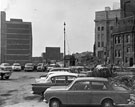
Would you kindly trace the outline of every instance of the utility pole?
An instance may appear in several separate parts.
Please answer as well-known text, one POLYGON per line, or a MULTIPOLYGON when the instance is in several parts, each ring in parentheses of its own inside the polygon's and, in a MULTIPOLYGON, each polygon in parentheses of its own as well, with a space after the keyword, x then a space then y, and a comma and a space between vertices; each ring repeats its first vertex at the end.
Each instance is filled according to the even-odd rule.
POLYGON ((66 34, 65 29, 66 23, 64 21, 64 68, 66 66, 65 61, 66 49, 66 39, 65 41, 66 36, 65 38, 66 34))

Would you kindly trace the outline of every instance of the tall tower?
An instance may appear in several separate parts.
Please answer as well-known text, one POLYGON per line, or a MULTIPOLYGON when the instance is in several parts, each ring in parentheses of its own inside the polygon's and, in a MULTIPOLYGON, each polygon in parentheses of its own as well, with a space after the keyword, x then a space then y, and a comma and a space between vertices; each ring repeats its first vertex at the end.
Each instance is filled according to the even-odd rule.
POLYGON ((65 30, 66 23, 64 21, 64 68, 66 66, 65 61, 66 49, 66 28, 65 30))

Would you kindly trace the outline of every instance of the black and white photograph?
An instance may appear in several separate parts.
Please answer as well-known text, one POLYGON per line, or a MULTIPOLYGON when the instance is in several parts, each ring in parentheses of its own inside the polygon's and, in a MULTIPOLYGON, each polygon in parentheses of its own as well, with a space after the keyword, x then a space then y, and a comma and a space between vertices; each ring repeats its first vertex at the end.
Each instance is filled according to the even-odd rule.
POLYGON ((135 0, 0 0, 0 107, 135 107, 135 0))

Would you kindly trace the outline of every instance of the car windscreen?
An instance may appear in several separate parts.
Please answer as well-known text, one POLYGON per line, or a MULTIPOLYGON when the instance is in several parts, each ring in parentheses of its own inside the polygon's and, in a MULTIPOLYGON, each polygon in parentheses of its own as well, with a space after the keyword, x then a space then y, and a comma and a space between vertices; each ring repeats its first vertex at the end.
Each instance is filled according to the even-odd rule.
POLYGON ((4 66, 10 66, 10 64, 6 63, 5 62, 4 66))

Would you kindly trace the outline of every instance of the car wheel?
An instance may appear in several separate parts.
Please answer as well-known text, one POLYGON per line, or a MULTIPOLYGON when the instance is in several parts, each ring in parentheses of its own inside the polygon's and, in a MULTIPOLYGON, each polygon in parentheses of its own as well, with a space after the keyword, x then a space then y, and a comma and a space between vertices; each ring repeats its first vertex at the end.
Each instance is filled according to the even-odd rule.
POLYGON ((113 101, 111 100, 107 100, 102 103, 102 107, 114 107, 113 101))
POLYGON ((5 79, 9 79, 9 76, 6 76, 5 79))
POLYGON ((49 104, 49 107, 62 107, 59 105, 61 105, 59 101, 57 100, 51 100, 49 104))

